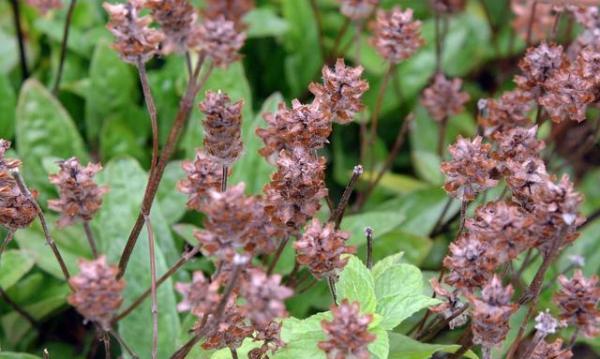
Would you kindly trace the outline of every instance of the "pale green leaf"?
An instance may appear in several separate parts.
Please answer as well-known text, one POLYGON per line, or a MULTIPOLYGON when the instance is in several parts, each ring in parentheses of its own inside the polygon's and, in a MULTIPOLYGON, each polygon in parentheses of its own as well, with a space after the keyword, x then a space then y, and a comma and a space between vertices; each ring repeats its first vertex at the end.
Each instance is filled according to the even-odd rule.
MULTIPOLYGON (((401 334, 395 333, 390 333, 390 346, 389 359, 430 359, 436 352, 455 353, 460 347, 460 345, 430 344, 419 342, 401 334)), ((463 355, 471 359, 478 359, 477 355, 470 351, 469 351, 463 355)))
POLYGON ((13 137, 15 128, 15 118, 16 96, 15 92, 7 76, 3 75, 0 70, 0 133, 2 138, 6 139, 10 139, 13 137))
POLYGON ((371 270, 373 278, 377 278, 381 276, 385 271, 392 267, 402 263, 404 253, 400 252, 386 257, 376 262, 371 270))
POLYGON ((372 356, 372 358, 377 359, 387 359, 389 352, 389 345, 390 347, 389 339, 387 331, 383 327, 378 326, 373 329, 369 331, 376 336, 376 340, 371 343, 368 346, 369 351, 372 356))
POLYGON ((391 231, 403 223, 405 216, 395 211, 392 210, 388 211, 374 211, 352 215, 345 216, 341 224, 341 229, 345 231, 350 232, 351 236, 349 240, 349 244, 356 245, 361 244, 366 242, 364 231, 366 227, 370 227, 373 229, 375 238, 382 236, 391 231))
POLYGON ((248 25, 248 29, 247 33, 249 38, 254 38, 274 36, 280 36, 286 33, 289 27, 287 22, 276 14, 276 13, 271 7, 261 7, 253 10, 244 16, 243 22, 248 25))
POLYGON ((377 305, 377 301, 374 286, 373 278, 370 272, 362 262, 361 260, 354 256, 349 256, 349 259, 345 267, 340 274, 336 286, 338 300, 340 303, 343 299, 347 299, 350 303, 358 301, 362 312, 369 313, 374 312, 377 305))
POLYGON ((186 210, 187 196, 179 191, 177 189, 177 182, 185 178, 186 175, 181 166, 181 161, 172 161, 166 166, 164 174, 158 190, 157 197, 166 220, 169 225, 176 222, 182 217, 186 210))
POLYGON ((325 353, 317 347, 318 342, 326 340, 326 336, 322 329, 321 324, 321 320, 331 320, 331 312, 325 312, 316 314, 303 320, 292 318, 284 319, 281 331, 281 338, 287 345, 274 354, 273 359, 295 359, 300 358, 325 359, 325 353))

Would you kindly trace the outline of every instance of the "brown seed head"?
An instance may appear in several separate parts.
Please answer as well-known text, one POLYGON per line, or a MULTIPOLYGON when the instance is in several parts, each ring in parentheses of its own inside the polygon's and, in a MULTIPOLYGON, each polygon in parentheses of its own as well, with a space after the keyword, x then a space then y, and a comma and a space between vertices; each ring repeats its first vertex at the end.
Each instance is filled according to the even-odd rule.
POLYGON ((151 14, 155 21, 160 25, 161 29, 165 36, 162 47, 162 52, 166 54, 173 52, 182 53, 187 51, 193 32, 197 17, 195 9, 188 0, 146 0, 144 6, 151 10, 151 14))
POLYGON ((496 151, 491 155, 500 162, 506 161, 509 159, 520 162, 524 162, 530 158, 539 156, 539 155, 546 145, 543 141, 537 139, 537 125, 529 128, 523 127, 517 127, 501 132, 496 132, 491 136, 497 144, 496 151))
POLYGON ((295 243, 296 257, 299 264, 306 265, 314 276, 318 279, 334 274, 335 272, 344 268, 348 260, 347 258, 342 258, 342 255, 355 252, 355 247, 350 247, 345 244, 349 237, 349 233, 335 230, 333 223, 328 223, 323 226, 317 219, 313 219, 301 238, 295 243))
POLYGON ((572 67, 565 67, 554 73, 552 77, 547 80, 544 86, 545 92, 543 96, 539 98, 539 102, 547 112, 553 122, 559 123, 565 120, 573 120, 579 122, 586 120, 586 113, 588 105, 595 101, 596 97, 593 89, 594 83, 580 76, 576 65, 572 67))
POLYGON ((536 98, 543 94, 543 87, 546 81, 550 78, 561 68, 567 65, 566 58, 563 51, 563 47, 559 45, 553 44, 549 45, 543 41, 539 46, 529 48, 526 53, 524 58, 520 61, 519 66, 523 74, 514 78, 520 90, 524 91, 528 91, 536 98))
POLYGON ((123 300, 121 293, 125 287, 125 283, 123 279, 117 280, 118 268, 107 264, 105 255, 90 261, 80 259, 79 263, 80 273, 70 278, 69 283, 73 288, 73 292, 68 298, 68 302, 76 308, 78 312, 88 320, 98 323, 103 329, 108 330, 111 328, 111 322, 117 310, 120 306, 123 300))
POLYGON ((285 307, 284 300, 292 296, 294 291, 280 284, 281 280, 281 276, 276 274, 269 276, 263 271, 257 268, 248 269, 249 280, 241 282, 241 294, 246 300, 244 307, 248 319, 251 321, 255 328, 267 328, 270 323, 277 318, 281 318, 287 315, 285 307))
POLYGON ((364 106, 361 100, 362 95, 369 89, 368 82, 360 78, 363 71, 362 65, 354 68, 345 65, 344 60, 340 58, 337 61, 334 69, 324 65, 322 72, 323 84, 311 83, 309 89, 314 96, 321 110, 332 115, 334 120, 342 125, 352 121, 356 113, 361 111, 364 106))
MULTIPOLYGON (((247 323, 243 309, 233 301, 229 301, 225 309, 218 326, 212 326, 206 336, 206 341, 202 344, 202 348, 209 350, 210 349, 220 349, 225 348, 236 349, 240 347, 244 339, 252 335, 254 330, 252 326, 247 323)), ((210 314, 207 323, 216 320, 210 314)))
POLYGON ((411 8, 404 11, 399 7, 395 7, 389 11, 377 10, 376 20, 373 25, 373 33, 372 44, 383 58, 391 63, 397 64, 411 57, 418 49, 424 45, 424 41, 421 36, 421 22, 417 20, 413 20, 413 11, 411 8))
POLYGON ((552 10, 553 5, 539 1, 536 4, 534 18, 532 15, 534 0, 511 0, 511 7, 515 16, 512 25, 514 29, 523 40, 527 39, 530 27, 531 25, 531 38, 533 42, 537 42, 543 40, 550 31, 556 19, 552 10))
POLYGON ((368 18, 374 11, 380 0, 339 0, 340 4, 340 12, 345 16, 353 20, 363 20, 368 18))
POLYGON ((446 78, 443 74, 439 73, 435 76, 433 83, 423 91, 421 101, 423 105, 427 110, 429 114, 435 121, 440 122, 447 120, 450 117, 459 114, 464 110, 464 105, 471 97, 465 92, 461 92, 462 80, 457 78, 450 80, 446 78))
POLYGON ((225 68, 240 58, 239 51, 244 44, 246 38, 246 34, 242 32, 238 32, 235 27, 235 23, 226 19, 222 16, 212 19, 207 19, 197 27, 195 37, 195 42, 200 50, 210 58, 215 66, 225 68))
MULTIPOLYGON (((37 205, 21 192, 17 184, 8 171, 0 171, 0 224, 10 230, 15 230, 29 226, 35 219, 38 214, 37 205)), ((32 193, 35 199, 38 193, 32 193)))
POLYGON ((584 278, 582 271, 578 269, 575 272, 571 280, 562 275, 558 278, 561 288, 554 296, 554 301, 560 309, 560 319, 565 320, 569 323, 579 328, 585 336, 592 338, 600 335, 600 311, 597 306, 600 301, 600 286, 598 286, 598 276, 593 276, 590 278, 584 278))
POLYGON ((446 283, 460 289, 470 291, 476 288, 481 287, 491 278, 493 271, 498 265, 497 258, 493 256, 489 244, 480 240, 476 237, 468 232, 461 235, 458 240, 450 244, 449 249, 449 254, 443 259, 443 265, 449 270, 449 274, 444 278, 446 283))
POLYGON ((199 104, 200 109, 206 116, 203 125, 205 132, 204 143, 205 151, 218 162, 226 166, 230 166, 238 158, 242 151, 243 146, 241 138, 241 124, 242 118, 241 111, 243 104, 243 100, 232 104, 227 94, 220 92, 209 92, 206 93, 204 101, 199 104))
POLYGON ((210 190, 219 190, 221 185, 222 168, 212 158, 208 156, 201 150, 197 150, 195 160, 193 161, 184 161, 182 167, 186 173, 187 178, 178 182, 177 187, 179 191, 188 195, 189 199, 187 203, 188 208, 198 211, 202 211, 203 205, 207 198, 210 190))
POLYGON ((177 306, 178 311, 183 312, 187 312, 188 311, 200 318, 204 315, 212 312, 216 307, 220 299, 219 290, 221 286, 221 280, 214 280, 211 282, 207 279, 202 272, 198 271, 193 273, 193 278, 191 283, 176 283, 175 286, 176 290, 183 296, 183 299, 177 306))
POLYGON ((346 298, 337 306, 332 304, 331 313, 333 317, 331 321, 323 320, 321 325, 327 337, 327 341, 322 341, 318 343, 318 347, 326 353, 328 359, 350 358, 363 359, 367 359, 371 357, 368 350, 368 344, 374 341, 377 337, 368 331, 368 327, 373 319, 372 314, 360 314, 360 306, 358 302, 349 303, 346 298))
POLYGON ((0 138, 0 171, 5 172, 3 171, 8 171, 19 168, 21 164, 21 160, 5 158, 5 153, 9 150, 11 146, 11 142, 0 138))
POLYGON ((480 100, 478 104, 480 112, 478 119, 479 124, 483 126, 487 136, 496 131, 504 131, 515 127, 524 126, 528 126, 531 122, 528 116, 532 107, 532 98, 529 92, 516 90, 505 92, 499 99, 490 99, 480 100))
POLYGON ((562 349, 563 344, 563 340, 561 338, 557 338, 553 343, 549 343, 544 340, 539 343, 535 348, 529 359, 572 359, 573 355, 572 351, 568 348, 562 349))
POLYGON ((81 166, 79 160, 75 157, 59 162, 60 171, 56 174, 49 176, 50 182, 56 185, 59 192, 59 199, 49 200, 48 203, 49 208, 61 213, 58 223, 59 227, 64 227, 72 224, 78 220, 89 221, 93 218, 94 214, 99 210, 102 203, 102 196, 108 191, 108 187, 100 187, 94 182, 94 177, 102 168, 100 164, 89 163, 86 167, 81 166))
POLYGON ((254 8, 255 5, 253 0, 204 0, 204 9, 202 12, 205 18, 210 19, 216 19, 223 15, 226 19, 235 23, 238 30, 241 30, 245 28, 245 24, 242 22, 244 15, 254 8))

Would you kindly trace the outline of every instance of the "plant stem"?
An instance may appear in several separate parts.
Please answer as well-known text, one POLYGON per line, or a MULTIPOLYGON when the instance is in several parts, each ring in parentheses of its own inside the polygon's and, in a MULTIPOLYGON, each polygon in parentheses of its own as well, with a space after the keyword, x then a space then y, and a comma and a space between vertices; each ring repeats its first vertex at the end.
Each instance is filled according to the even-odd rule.
POLYGON ((155 359, 157 358, 158 334, 158 310, 156 270, 155 247, 154 233, 153 230, 150 217, 145 215, 145 221, 147 229, 148 240, 151 277, 151 291, 152 307, 151 307, 153 327, 152 354, 152 358, 155 359))
POLYGON ((9 243, 13 240, 15 232, 16 231, 12 230, 9 229, 7 234, 4 240, 0 246, 0 258, 6 249, 9 243))
POLYGON ((344 191, 336 209, 330 216, 329 221, 335 223, 335 230, 339 229, 342 220, 351 195, 358 180, 363 173, 363 167, 360 165, 356 165, 353 170, 352 176, 344 191))
POLYGON ((41 208, 37 202, 33 197, 30 191, 26 185, 18 169, 14 169, 10 171, 11 175, 15 180, 22 194, 27 197, 35 207, 38 213, 38 217, 40 221, 44 234, 47 243, 50 247, 55 257, 58 262, 62 272, 65 278, 68 282, 70 275, 66 265, 63 258, 50 234, 45 217, 43 213, 41 208))
POLYGON ((468 202, 467 201, 463 199, 461 203, 460 214, 460 224, 459 229, 457 233, 457 238, 461 235, 464 229, 464 227, 466 219, 466 211, 468 206, 468 202))
POLYGON ((327 279, 330 292, 334 305, 337 305, 337 295, 335 287, 335 281, 333 277, 332 276, 328 276, 327 279))
POLYGON ((42 352, 43 358, 44 359, 50 359, 50 355, 48 350, 46 349, 48 348, 44 348, 42 352))
POLYGON ((432 234, 437 232, 442 223, 444 218, 449 210, 454 199, 450 198, 449 197, 441 212, 432 230, 432 234))
POLYGON ((228 170, 228 166, 224 165, 222 167, 222 173, 221 188, 221 192, 225 192, 227 189, 228 170))
POLYGON ((269 266, 267 271, 267 275, 271 275, 273 273, 274 269, 280 258, 282 253, 286 246, 289 241, 290 237, 288 236, 281 241, 279 246, 275 254, 275 256, 269 266))
POLYGON ((94 258, 98 258, 99 254, 90 224, 89 220, 84 220, 83 222, 83 226, 86 237, 91 248, 92 252, 94 258))
POLYGON ((367 267, 370 271, 373 265, 373 237, 374 233, 372 228, 368 227, 365 230, 365 232, 367 240, 367 257, 366 264, 367 262, 367 267))
POLYGON ((22 77, 23 81, 24 81, 29 77, 29 73, 26 54, 24 41, 24 37, 21 20, 19 0, 10 0, 11 5, 13 13, 15 31, 17 35, 18 46, 22 77))
POLYGON ((318 41, 321 59, 325 59, 325 50, 323 38, 322 23, 322 21, 319 9, 316 0, 310 0, 310 4, 315 20, 317 31, 318 41))
POLYGON ((70 4, 68 9, 63 32, 63 36, 61 44, 61 50, 60 54, 59 65, 55 81, 52 92, 55 96, 58 92, 63 72, 64 64, 66 56, 69 33, 72 18, 77 0, 71 0, 70 4))
POLYGON ((473 333, 471 327, 468 327, 462 336, 459 340, 459 343, 461 346, 456 352, 449 356, 449 359, 457 359, 462 358, 465 353, 473 346, 473 333))
MULTIPOLYGON (((378 122, 379 116, 385 95, 385 92, 388 85, 391 77, 394 72, 395 66, 393 63, 390 63, 388 69, 383 78, 381 83, 373 112, 371 118, 371 128, 369 142, 370 146, 374 144, 377 136, 377 132, 378 122)), ((370 163, 370 171, 375 163, 370 163)), ((373 152, 371 149, 371 155, 373 152)))
POLYGON ((571 349, 575 344, 580 331, 580 328, 578 327, 576 327, 569 341, 567 348, 571 349))
POLYGON ((238 355, 236 350, 234 349, 230 349, 231 355, 232 355, 232 359, 238 359, 238 355))
POLYGON ((536 10, 537 10, 538 1, 534 1, 532 5, 531 12, 529 20, 526 42, 527 47, 531 46, 532 39, 533 27, 535 19, 536 10))
POLYGON ((439 124, 438 130, 438 134, 437 153, 441 160, 442 159, 444 154, 445 144, 445 140, 447 129, 447 125, 448 119, 444 118, 439 124))
POLYGON ((204 61, 204 56, 200 55, 193 75, 188 84, 188 87, 184 96, 180 103, 180 106, 173 125, 154 172, 149 178, 140 212, 123 251, 119 263, 119 271, 118 279, 123 276, 136 243, 144 223, 144 216, 149 214, 161 180, 168 161, 171 156, 176 149, 176 145, 186 123, 193 105, 194 98, 199 90, 204 84, 212 72, 212 65, 208 68, 198 83, 197 81, 198 75, 204 61))
POLYGON ((151 177, 157 164, 159 155, 159 147, 158 122, 156 106, 148 80, 145 64, 139 56, 137 62, 137 67, 146 105, 150 116, 152 133, 152 154, 150 172, 151 177))
POLYGON ((105 359, 109 359, 111 358, 110 339, 106 332, 105 331, 102 335, 102 341, 104 345, 105 357, 105 359))
MULTIPOLYGON (((174 274, 179 269, 199 252, 201 246, 197 246, 192 249, 181 256, 176 263, 167 270, 161 277, 157 279, 156 284, 157 288, 174 274)), ((141 294, 137 299, 118 315, 117 315, 113 321, 115 323, 129 315, 135 309, 144 302, 144 300, 150 296, 152 288, 149 288, 141 294)))
POLYGON ((435 338, 439 332, 443 329, 453 320, 465 312, 469 306, 465 305, 454 311, 449 317, 442 320, 435 325, 430 326, 430 328, 426 329, 422 334, 418 336, 417 340, 424 342, 428 342, 435 338))
POLYGON ((133 358, 135 359, 139 359, 139 356, 129 347, 121 336, 115 330, 111 329, 109 332, 119 343, 124 350, 133 358))

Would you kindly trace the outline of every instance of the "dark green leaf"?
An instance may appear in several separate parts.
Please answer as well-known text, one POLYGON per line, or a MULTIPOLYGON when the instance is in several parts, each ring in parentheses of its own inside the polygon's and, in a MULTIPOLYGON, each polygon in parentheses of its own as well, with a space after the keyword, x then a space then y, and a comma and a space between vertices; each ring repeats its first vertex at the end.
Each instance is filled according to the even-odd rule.
POLYGON ((178 221, 182 217, 186 210, 187 196, 177 190, 177 182, 185 177, 185 173, 181 166, 181 161, 174 161, 169 163, 166 168, 157 194, 157 198, 168 224, 172 224, 178 221))
MULTIPOLYGON (((395 333, 390 333, 390 350, 389 359, 429 359, 437 352, 455 353, 460 347, 460 345, 428 344, 419 342, 401 334, 395 333)), ((472 351, 469 351, 464 354, 467 358, 474 359, 479 359, 472 351)))
POLYGON ((253 10, 244 17, 244 23, 248 24, 248 37, 253 38, 273 36, 280 36, 286 33, 288 29, 288 25, 286 21, 278 16, 272 8, 266 7, 262 7, 253 10))
POLYGON ((5 139, 10 139, 13 137, 15 128, 15 118, 16 96, 8 77, 4 75, 0 72, 0 114, 2 114, 0 117, 0 136, 5 139))
POLYGON ((34 261, 28 253, 18 250, 7 250, 2 255, 0 263, 0 287, 5 290, 7 290, 20 280, 34 265, 34 261))
POLYGON ((375 237, 383 236, 397 227, 404 222, 405 216, 394 211, 374 211, 353 215, 345 216, 341 224, 342 230, 350 232, 351 236, 348 244, 357 245, 362 244, 366 242, 364 231, 366 227, 370 227, 373 229, 375 237))

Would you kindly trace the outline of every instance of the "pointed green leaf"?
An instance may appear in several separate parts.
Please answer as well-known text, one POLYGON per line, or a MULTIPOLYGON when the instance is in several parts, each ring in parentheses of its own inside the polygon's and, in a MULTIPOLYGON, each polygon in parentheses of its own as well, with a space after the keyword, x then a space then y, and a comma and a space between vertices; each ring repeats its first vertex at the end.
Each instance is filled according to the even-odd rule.
POLYGON ((401 252, 386 257, 379 261, 375 263, 372 269, 372 277, 376 278, 380 277, 385 271, 392 267, 402 263, 402 259, 404 254, 405 253, 401 252))
POLYGON ((375 294, 374 283, 373 278, 370 272, 360 259, 354 256, 350 256, 346 266, 342 271, 339 276, 336 286, 338 301, 346 299, 350 302, 358 301, 360 303, 361 311, 366 313, 370 313, 374 312, 377 305, 377 300, 375 294))
POLYGON ((388 358, 390 342, 389 344, 389 337, 387 332, 383 327, 378 326, 373 329, 369 331, 376 335, 376 339, 371 343, 368 346, 369 351, 374 359, 386 359, 388 358))
POLYGON ((325 359, 325 353, 318 348, 318 342, 326 340, 326 336, 322 329, 321 324, 321 320, 331 320, 331 312, 325 312, 316 314, 303 320, 292 318, 284 319, 282 323, 281 338, 287 345, 274 354, 273 359, 295 359, 300 358, 325 359))
MULTIPOLYGON (((395 333, 389 333, 390 339, 390 346, 389 359, 430 359, 436 352, 455 353, 460 347, 460 345, 428 344, 419 342, 401 334, 395 333)), ((463 355, 471 359, 478 359, 477 355, 470 351, 469 351, 463 355)))

